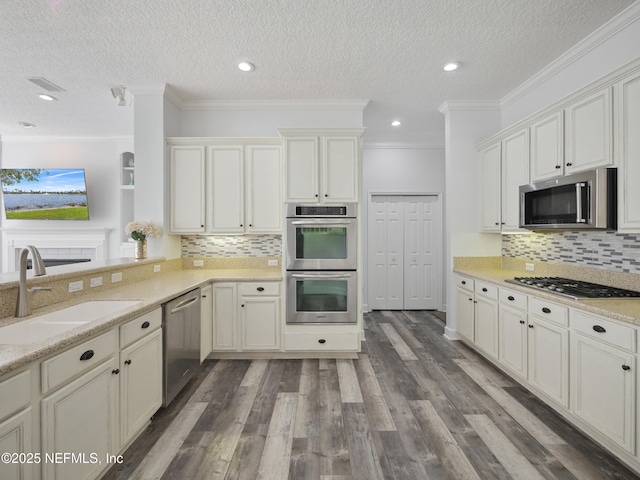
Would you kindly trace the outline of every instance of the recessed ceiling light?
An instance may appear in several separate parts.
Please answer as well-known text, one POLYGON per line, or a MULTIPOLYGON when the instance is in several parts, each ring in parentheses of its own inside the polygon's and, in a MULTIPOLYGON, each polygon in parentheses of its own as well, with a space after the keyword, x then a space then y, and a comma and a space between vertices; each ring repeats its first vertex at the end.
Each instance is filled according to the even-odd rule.
POLYGON ((18 125, 22 126, 24 128, 31 128, 35 127, 35 124, 34 124, 27 122, 18 122, 18 125))
POLYGON ((460 64, 453 62, 452 62, 445 64, 443 67, 444 70, 448 72, 458 69, 459 65, 460 64))
POLYGON ((245 61, 243 61, 238 63, 238 67, 241 71, 245 72, 249 72, 254 70, 255 69, 254 65, 249 62, 245 61))
POLYGON ((43 93, 38 95, 39 97, 40 98, 47 101, 56 101, 57 99, 57 98, 47 94, 43 94, 43 93))
POLYGON ((395 120, 391 122, 391 124, 392 126, 397 127, 403 124, 402 123, 400 120, 395 120))

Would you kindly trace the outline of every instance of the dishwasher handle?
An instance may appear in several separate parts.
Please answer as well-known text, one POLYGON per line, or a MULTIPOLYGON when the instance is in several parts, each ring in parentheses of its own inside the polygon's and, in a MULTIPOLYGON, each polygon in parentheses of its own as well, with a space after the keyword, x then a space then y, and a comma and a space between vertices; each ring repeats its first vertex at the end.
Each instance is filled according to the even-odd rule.
POLYGON ((171 314, 174 314, 186 309, 190 307, 191 305, 199 300, 199 296, 194 296, 194 297, 187 299, 184 300, 179 303, 171 310, 170 311, 171 314))

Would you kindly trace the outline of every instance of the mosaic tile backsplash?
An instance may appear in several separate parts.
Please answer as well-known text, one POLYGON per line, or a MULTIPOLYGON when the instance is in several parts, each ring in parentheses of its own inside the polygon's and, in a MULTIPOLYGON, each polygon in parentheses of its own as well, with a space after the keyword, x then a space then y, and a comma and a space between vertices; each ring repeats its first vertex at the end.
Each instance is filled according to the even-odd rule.
POLYGON ((544 262, 569 263, 581 266, 598 268, 636 274, 640 274, 640 234, 626 234, 611 232, 558 232, 540 234, 536 233, 529 235, 503 235, 502 240, 502 253, 503 257, 519 258, 544 262))
POLYGON ((238 257, 273 257, 282 256, 282 235, 239 235, 237 236, 182 236, 181 241, 182 257, 223 257, 227 258, 238 257))

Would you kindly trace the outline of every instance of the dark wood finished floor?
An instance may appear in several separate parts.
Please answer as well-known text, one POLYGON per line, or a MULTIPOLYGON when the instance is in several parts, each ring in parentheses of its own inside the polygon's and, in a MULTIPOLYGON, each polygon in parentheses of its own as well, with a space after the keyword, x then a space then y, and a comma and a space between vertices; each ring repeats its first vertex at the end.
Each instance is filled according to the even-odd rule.
POLYGON ((147 430, 124 454, 125 462, 110 469, 105 479, 296 479, 348 480, 401 479, 630 479, 638 477, 517 384, 460 343, 443 339, 443 322, 430 312, 382 312, 366 314, 366 343, 357 360, 297 360, 207 361, 198 379, 193 381, 169 408, 161 410, 147 430))

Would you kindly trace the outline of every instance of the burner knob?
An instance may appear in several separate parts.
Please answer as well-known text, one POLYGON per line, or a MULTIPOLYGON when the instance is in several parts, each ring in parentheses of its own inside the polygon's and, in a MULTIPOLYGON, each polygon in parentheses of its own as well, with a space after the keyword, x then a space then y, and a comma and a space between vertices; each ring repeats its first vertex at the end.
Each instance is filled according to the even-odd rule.
POLYGON ((533 282, 529 280, 525 281, 525 283, 529 285, 533 285, 533 282))
POLYGON ((559 293, 560 293, 564 292, 564 288, 560 287, 559 287, 554 290, 559 293))
POLYGON ((551 291, 555 291, 556 290, 556 286, 552 284, 553 285, 550 285, 546 288, 551 291))
POLYGON ((540 282, 535 284, 537 285, 536 286, 541 288, 544 287, 544 283, 540 282))

